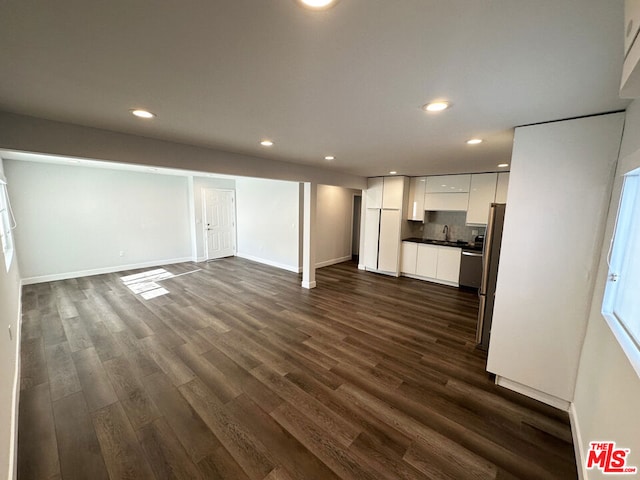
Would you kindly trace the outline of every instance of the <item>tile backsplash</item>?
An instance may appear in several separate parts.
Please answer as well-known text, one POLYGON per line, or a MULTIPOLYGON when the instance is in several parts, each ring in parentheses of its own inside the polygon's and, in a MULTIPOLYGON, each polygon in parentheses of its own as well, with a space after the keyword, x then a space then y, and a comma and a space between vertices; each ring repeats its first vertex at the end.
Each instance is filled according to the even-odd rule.
POLYGON ((478 235, 484 235, 486 227, 472 226, 466 226, 466 212, 436 211, 425 211, 425 223, 408 221, 408 229, 411 237, 434 239, 444 239, 445 234, 443 232, 445 224, 449 226, 449 239, 453 241, 460 240, 468 242, 472 242, 476 235, 472 232, 476 230, 478 235))

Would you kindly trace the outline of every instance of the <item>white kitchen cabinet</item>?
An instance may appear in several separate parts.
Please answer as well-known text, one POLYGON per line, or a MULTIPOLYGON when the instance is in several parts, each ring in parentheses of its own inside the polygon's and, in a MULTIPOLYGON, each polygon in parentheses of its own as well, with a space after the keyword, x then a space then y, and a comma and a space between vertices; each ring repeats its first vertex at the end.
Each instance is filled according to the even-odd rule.
POLYGON ((466 223, 472 225, 487 225, 490 206, 495 200, 496 188, 498 173, 485 173, 483 174, 471 174, 471 181, 466 219, 466 223))
POLYGON ((407 187, 409 182, 407 177, 399 176, 369 178, 366 201, 366 208, 364 234, 363 263, 367 270, 398 276, 400 264, 401 227, 408 191, 407 187))
POLYGON ((439 247, 434 245, 424 244, 418 244, 417 252, 416 275, 424 277, 435 278, 437 277, 438 251, 439 247))
POLYGON ((471 175, 467 174, 461 175, 450 175, 432 176, 426 177, 426 182, 425 193, 454 193, 469 192, 471 175))
POLYGON ((418 243, 412 242, 402 242, 401 251, 401 273, 413 275, 416 275, 417 253, 418 243))
POLYGON ((381 210, 378 252, 378 270, 385 272, 391 273, 397 276, 399 271, 400 243, 401 210, 381 210))
POLYGON ((435 211, 466 211, 468 206, 469 196, 469 192, 463 193, 425 193, 424 206, 424 210, 435 211))
POLYGON ((459 281, 459 274, 461 259, 461 248, 449 247, 438 247, 436 279, 453 283, 457 285, 459 281))
POLYGON ((621 98, 635 98, 640 96, 640 40, 636 39, 640 28, 640 0, 625 0, 625 59, 623 64, 620 94, 621 98))
POLYGON ((404 241, 402 244, 402 251, 401 272, 406 275, 416 278, 454 286, 458 286, 459 280, 459 273, 462 249, 454 247, 442 246, 404 241))
POLYGON ((495 198, 495 203, 507 203, 507 198, 509 178, 509 172, 502 172, 498 173, 495 198))
POLYGON ((382 207, 384 209, 396 209, 401 210, 403 205, 404 187, 406 177, 400 176, 395 176, 393 177, 384 177, 383 180, 382 207))
POLYGON ((363 256, 363 263, 366 269, 377 269, 378 265, 378 248, 380 224, 380 209, 368 208, 367 207, 365 217, 364 245, 363 256))
POLYGON ((425 209, 424 206, 425 197, 426 177, 415 177, 410 179, 409 201, 407 215, 407 220, 420 221, 424 222, 425 209))
POLYGON ((368 178, 368 184, 366 192, 366 208, 382 208, 383 196, 383 187, 384 181, 383 177, 376 177, 372 178, 368 178))

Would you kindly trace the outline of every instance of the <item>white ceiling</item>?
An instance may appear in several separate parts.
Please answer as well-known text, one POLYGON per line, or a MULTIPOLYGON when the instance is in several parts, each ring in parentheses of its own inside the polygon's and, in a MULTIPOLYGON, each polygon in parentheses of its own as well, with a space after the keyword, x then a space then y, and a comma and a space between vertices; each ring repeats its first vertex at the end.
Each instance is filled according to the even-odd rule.
POLYGON ((342 0, 329 11, 315 12, 302 9, 294 0, 202 0, 198 1, 114 0, 93 3, 85 0, 22 0, 0 2, 0 110, 327 168, 365 176, 382 175, 394 170, 407 175, 494 171, 498 163, 510 161, 514 126, 624 109, 629 102, 617 98, 623 55, 623 0, 342 0), (440 114, 426 114, 420 106, 433 99, 449 99, 453 108, 440 114), (149 122, 129 115, 132 107, 144 107, 159 115, 149 122), (464 142, 473 136, 485 139, 482 145, 469 146, 464 142), (258 144, 266 136, 276 143, 269 150, 258 144), (331 163, 322 158, 329 154, 337 156, 331 163))

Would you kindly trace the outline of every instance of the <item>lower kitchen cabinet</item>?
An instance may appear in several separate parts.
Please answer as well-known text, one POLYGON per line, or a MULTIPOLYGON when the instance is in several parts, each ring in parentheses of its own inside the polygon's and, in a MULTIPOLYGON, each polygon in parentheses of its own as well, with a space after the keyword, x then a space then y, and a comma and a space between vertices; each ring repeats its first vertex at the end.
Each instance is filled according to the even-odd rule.
POLYGON ((416 270, 417 254, 418 244, 414 242, 402 242, 401 255, 401 273, 408 274, 416 275, 416 270))
POLYGON ((457 286, 459 281, 459 273, 462 249, 459 248, 426 244, 411 242, 402 242, 401 269, 402 274, 416 278, 457 286))
POLYGON ((416 275, 424 277, 437 278, 438 252, 439 247, 435 246, 435 245, 419 244, 418 247, 416 269, 416 275))
POLYGON ((461 248, 445 247, 438 247, 438 259, 436 279, 437 279, 458 284, 461 258, 461 248))

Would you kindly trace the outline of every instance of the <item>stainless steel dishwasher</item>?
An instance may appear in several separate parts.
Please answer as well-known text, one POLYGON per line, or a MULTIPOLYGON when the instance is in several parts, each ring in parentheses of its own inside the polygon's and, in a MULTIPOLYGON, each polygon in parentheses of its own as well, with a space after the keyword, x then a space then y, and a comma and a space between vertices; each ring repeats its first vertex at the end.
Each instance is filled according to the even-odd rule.
POLYGON ((460 267, 459 285, 462 286, 474 288, 478 288, 481 286, 483 265, 482 258, 482 251, 463 249, 462 252, 460 267))

